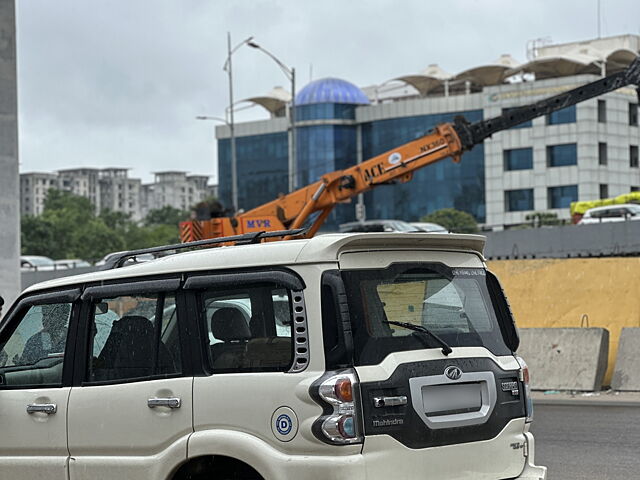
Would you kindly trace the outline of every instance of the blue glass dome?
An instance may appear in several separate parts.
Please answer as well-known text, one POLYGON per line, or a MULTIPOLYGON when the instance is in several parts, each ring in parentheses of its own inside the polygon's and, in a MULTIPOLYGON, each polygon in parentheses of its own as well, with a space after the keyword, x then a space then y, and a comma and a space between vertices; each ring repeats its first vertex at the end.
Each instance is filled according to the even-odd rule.
POLYGON ((296 105, 306 105, 322 103, 349 104, 370 104, 369 100, 362 90, 355 85, 347 81, 336 78, 324 78, 313 81, 307 85, 296 95, 295 100, 296 105))

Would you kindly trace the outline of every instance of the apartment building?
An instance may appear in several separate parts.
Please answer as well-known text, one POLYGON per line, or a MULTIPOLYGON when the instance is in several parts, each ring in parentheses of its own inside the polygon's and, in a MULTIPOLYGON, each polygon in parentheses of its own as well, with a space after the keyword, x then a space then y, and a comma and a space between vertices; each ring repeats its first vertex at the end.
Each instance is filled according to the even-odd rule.
POLYGON ((47 193, 50 189, 64 190, 89 199, 98 212, 107 210, 126 213, 135 221, 143 220, 149 210, 170 206, 182 210, 188 210, 195 204, 217 192, 217 186, 208 185, 209 175, 189 175, 185 172, 178 171, 156 172, 154 183, 143 185, 140 179, 129 177, 128 168, 95 168, 84 167, 60 170, 55 173, 29 172, 20 174, 20 196, 21 214, 37 216, 42 213, 47 193))

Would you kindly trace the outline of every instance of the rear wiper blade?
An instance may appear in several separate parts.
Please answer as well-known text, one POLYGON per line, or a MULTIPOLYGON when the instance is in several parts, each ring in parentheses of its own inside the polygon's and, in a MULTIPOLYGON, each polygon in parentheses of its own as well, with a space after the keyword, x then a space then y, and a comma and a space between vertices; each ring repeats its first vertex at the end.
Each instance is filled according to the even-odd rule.
POLYGON ((391 321, 383 320, 383 324, 384 323, 401 327, 417 332, 423 333, 428 335, 432 338, 438 343, 442 346, 442 351, 443 355, 448 356, 453 350, 447 343, 434 333, 429 330, 425 327, 406 322, 391 321))

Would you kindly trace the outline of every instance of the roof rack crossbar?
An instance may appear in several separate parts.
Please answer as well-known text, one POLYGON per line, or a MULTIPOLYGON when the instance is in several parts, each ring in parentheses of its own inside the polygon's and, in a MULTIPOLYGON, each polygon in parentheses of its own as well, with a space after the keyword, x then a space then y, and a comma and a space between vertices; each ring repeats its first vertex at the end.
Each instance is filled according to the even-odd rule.
POLYGON ((234 243, 237 245, 258 244, 262 239, 287 236, 297 236, 305 233, 308 229, 304 228, 296 229, 275 231, 261 231, 231 236, 200 240, 191 242, 167 245, 127 251, 116 254, 107 260, 100 270, 108 270, 122 267, 126 259, 144 254, 150 254, 174 250, 178 250, 196 247, 220 244, 223 243, 234 243))

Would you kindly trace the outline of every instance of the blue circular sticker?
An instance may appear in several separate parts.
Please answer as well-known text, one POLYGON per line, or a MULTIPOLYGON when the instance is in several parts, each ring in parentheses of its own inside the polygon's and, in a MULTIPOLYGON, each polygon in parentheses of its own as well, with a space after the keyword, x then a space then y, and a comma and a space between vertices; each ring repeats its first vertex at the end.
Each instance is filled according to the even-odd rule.
POLYGON ((282 406, 277 409, 273 414, 271 420, 271 426, 273 433, 280 441, 287 442, 291 440, 296 436, 298 429, 298 420, 296 414, 290 407, 282 406))
POLYGON ((288 435, 292 429, 293 423, 289 415, 283 414, 278 416, 276 422, 276 428, 278 432, 282 435, 288 435))

